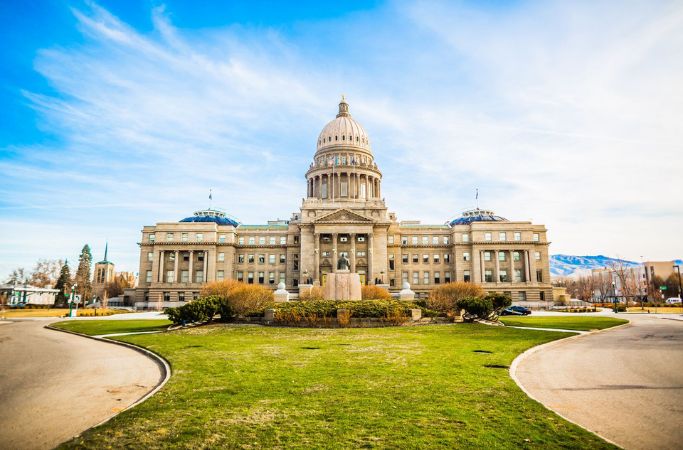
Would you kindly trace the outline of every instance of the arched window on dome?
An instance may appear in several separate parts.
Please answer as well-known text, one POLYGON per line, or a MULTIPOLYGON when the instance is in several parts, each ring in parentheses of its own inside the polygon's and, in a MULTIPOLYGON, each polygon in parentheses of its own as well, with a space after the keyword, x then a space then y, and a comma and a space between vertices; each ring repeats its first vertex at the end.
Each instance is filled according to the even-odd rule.
POLYGON ((338 139, 338 137, 336 134, 335 136, 335 141, 339 140, 338 139))
POLYGON ((360 141, 359 140, 359 138, 357 135, 356 137, 356 142, 360 141))
POLYGON ((342 140, 345 140, 345 135, 342 135, 342 140))
POLYGON ((328 142, 331 142, 331 138, 332 139, 330 135, 328 138, 328 142))

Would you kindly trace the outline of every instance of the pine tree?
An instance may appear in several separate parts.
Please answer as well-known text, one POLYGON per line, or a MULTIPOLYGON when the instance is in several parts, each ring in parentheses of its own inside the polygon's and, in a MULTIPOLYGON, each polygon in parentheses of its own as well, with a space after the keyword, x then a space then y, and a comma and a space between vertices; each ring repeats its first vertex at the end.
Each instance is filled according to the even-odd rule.
POLYGON ((71 289, 72 283, 68 261, 65 261, 61 268, 60 274, 58 279, 55 285, 55 289, 60 290, 56 297, 55 306, 58 307, 62 307, 66 306, 68 297, 71 289))
POLYGON ((79 263, 74 282, 77 283, 76 292, 80 295, 83 302, 84 303, 90 299, 92 295, 91 274, 91 270, 92 256, 90 248, 87 243, 83 248, 79 257, 79 263))

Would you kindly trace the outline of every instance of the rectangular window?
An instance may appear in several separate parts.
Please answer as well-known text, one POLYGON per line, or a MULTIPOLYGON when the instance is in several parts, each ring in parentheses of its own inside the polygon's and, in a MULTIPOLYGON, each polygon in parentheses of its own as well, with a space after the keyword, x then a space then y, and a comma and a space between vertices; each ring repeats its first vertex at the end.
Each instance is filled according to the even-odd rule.
POLYGON ((259 236, 259 245, 265 245, 266 241, 265 236, 259 236))
POLYGON ((533 242, 539 242, 540 238, 540 237, 539 233, 534 233, 533 236, 533 242))
POLYGON ((249 284, 253 284, 254 282, 254 272, 248 272, 247 279, 247 283, 249 284))
POLYGON ((447 253, 445 254, 444 255, 444 262, 446 263, 450 263, 451 259, 451 254, 447 253))
POLYGON ((364 257, 366 256, 366 252, 364 251, 357 251, 357 257, 364 257))
POLYGON ((251 245, 255 245, 255 237, 251 236, 249 237, 248 238, 248 244, 251 245))
POLYGON ((242 264, 243 262, 244 264, 245 259, 245 255, 243 254, 239 254, 238 257, 238 263, 242 264))
POLYGON ((255 258, 253 254, 249 254, 248 257, 247 262, 251 264, 253 264, 255 262, 255 258))
POLYGON ((341 181, 340 186, 340 196, 345 197, 349 196, 348 195, 348 183, 345 181, 341 181))
POLYGON ((147 283, 151 283, 152 281, 152 272, 153 271, 150 270, 146 271, 146 281, 147 283))
POLYGON ((348 236, 340 236, 339 239, 339 241, 344 243, 348 242, 348 236))
POLYGON ((466 261, 470 261, 471 257, 470 259, 470 253, 468 252, 463 252, 463 260, 466 261))
POLYGON ((429 255, 427 254, 423 254, 423 262, 424 264, 428 264, 429 262, 429 255))
POLYGON ((181 241, 184 242, 188 242, 189 237, 187 232, 183 232, 182 234, 181 232, 181 241))
POLYGON ((444 274, 444 282, 446 283, 450 283, 451 281, 451 273, 450 271, 446 271, 444 274))
POLYGON ((218 258, 217 258, 219 262, 221 262, 225 261, 225 254, 223 252, 219 252, 218 254, 218 258))
POLYGON ((471 277, 470 272, 469 270, 465 270, 464 273, 464 280, 465 282, 469 282, 471 281, 471 277))
POLYGON ((413 285, 418 285, 419 283, 419 273, 418 271, 414 271, 413 274, 413 285))
POLYGON ((327 198, 327 182, 324 180, 323 179, 321 193, 322 198, 327 198))
POLYGON ((432 244, 434 245, 438 245, 439 241, 439 237, 437 236, 433 236, 432 239, 432 244))
POLYGON ((148 252, 147 255, 147 261, 149 262, 153 261, 153 252, 148 252))
POLYGON ((543 282, 543 275, 542 270, 536 270, 536 281, 539 282, 543 282))
POLYGON ((416 236, 412 236, 411 241, 413 246, 414 245, 418 245, 418 237, 416 236))
POLYGON ((429 236, 422 236, 422 244, 425 245, 429 245, 429 236))
POLYGON ((502 282, 506 282, 510 280, 508 280, 507 271, 505 270, 500 270, 499 273, 499 281, 502 282))
POLYGON ((321 253, 323 257, 328 257, 332 254, 331 253, 330 251, 322 251, 322 253, 321 253))
POLYGON ((489 251, 485 251, 484 254, 484 261, 491 261, 491 252, 489 251))
POLYGON ((163 298, 164 302, 169 302, 171 301, 171 297, 170 292, 163 292, 163 298))
POLYGON ((202 252, 197 255, 197 260, 201 262, 204 261, 204 253, 202 252))
POLYGON ((390 271, 394 271, 395 269, 395 261, 394 256, 395 255, 391 254, 389 256, 389 269, 390 271))
POLYGON ((408 245, 408 237, 406 236, 401 236, 401 244, 404 245, 408 245))
POLYGON ((259 254, 258 257, 258 263, 261 264, 265 264, 265 255, 263 254, 259 254))
POLYGON ((203 238, 204 238, 202 233, 196 233, 195 237, 197 242, 203 242, 203 238))
POLYGON ((154 243, 155 241, 155 234, 153 233, 148 235, 148 239, 150 243, 154 243))
POLYGON ((419 255, 417 254, 413 254, 412 257, 412 261, 415 265, 416 264, 419 262, 419 255))
POLYGON ((408 282, 409 277, 409 273, 407 271, 403 271, 402 274, 402 283, 407 282, 408 282))
POLYGON ((462 242, 466 243, 469 242, 469 234, 467 233, 463 233, 462 236, 462 242))
POLYGON ((190 256, 189 252, 183 252, 182 255, 183 261, 189 261, 190 257, 190 256))
POLYGON ((260 284, 264 284, 265 280, 265 276, 264 272, 258 272, 258 283, 260 284))
POLYGON ((514 273, 515 281, 517 282, 521 282, 523 281, 522 277, 522 273, 521 269, 515 269, 514 273))
POLYGON ((518 300, 521 301, 526 301, 527 299, 526 292, 524 291, 520 291, 518 294, 518 300))
POLYGON ((183 292, 179 292, 178 295, 178 301, 180 302, 184 302, 185 300, 185 293, 183 292))
POLYGON ((274 236, 270 236, 269 239, 269 245, 275 245, 276 241, 276 237, 274 236))
POLYGON ((167 232, 166 235, 166 240, 169 241, 173 241, 174 235, 175 234, 171 232, 167 232))
POLYGON ((279 275, 279 283, 286 283, 286 274, 284 272, 280 272, 279 275))
POLYGON ((280 239, 280 245, 286 245, 286 236, 281 236, 280 239))
POLYGON ((409 255, 405 254, 403 254, 402 257, 402 262, 403 264, 407 264, 409 261, 409 255))
POLYGON ((297 235, 293 236, 293 238, 294 244, 298 244, 299 242, 299 237, 300 236, 297 235))
POLYGON ((198 283, 203 283, 204 281, 204 272, 202 271, 197 271, 195 277, 195 282, 198 283))
POLYGON ((428 271, 424 271, 423 274, 423 284, 427 285, 430 284, 430 272, 428 271))
POLYGON ((166 272, 166 283, 173 283, 175 282, 174 271, 172 270, 166 272))
POLYGON ((498 260, 502 262, 506 261, 506 253, 502 251, 499 251, 498 254, 498 260))
POLYGON ((242 236, 238 237, 238 245, 244 245, 244 238, 245 237, 242 236))
POLYGON ((440 284, 441 279, 440 278, 440 272, 436 271, 435 273, 434 271, 434 284, 440 284))
POLYGON ((269 276, 268 277, 270 286, 275 284, 275 272, 269 272, 269 276))
POLYGON ((535 253, 534 251, 534 256, 535 260, 541 260, 541 252, 537 251, 535 253))
POLYGON ((391 235, 389 236, 388 237, 388 244, 393 245, 394 243, 394 237, 395 236, 391 235))
POLYGON ((220 235, 219 236, 218 242, 221 243, 225 243, 226 241, 226 235, 222 234, 220 235))
POLYGON ((434 254, 433 257, 433 261, 435 264, 439 264, 440 262, 440 255, 438 254, 434 254))
POLYGON ((223 281, 224 279, 224 272, 223 270, 219 270, 217 271, 216 280, 219 281, 223 281))
POLYGON ((492 233, 488 232, 487 231, 484 235, 484 240, 487 241, 491 241, 492 239, 492 233))
POLYGON ((175 260, 175 253, 170 253, 168 257, 171 262, 174 262, 175 260))
POLYGON ((361 236, 363 235, 359 236, 358 235, 357 240, 359 242, 365 242, 365 236, 361 236))
POLYGON ((237 281, 242 282, 243 282, 244 277, 244 273, 242 271, 238 271, 236 274, 237 281))
POLYGON ((486 269, 485 272, 485 282, 493 282, 493 274, 492 270, 488 269, 486 269))
POLYGON ((516 261, 520 261, 520 252, 516 251, 514 251, 513 254, 513 260, 516 261))
POLYGON ((499 232, 499 241, 506 241, 507 239, 506 232, 499 232))
POLYGON ((286 263, 286 255, 284 254, 280 254, 279 257, 279 263, 282 264, 286 263))
POLYGON ((514 232, 514 241, 521 241, 521 232, 514 232))
POLYGON ((270 264, 275 264, 276 260, 276 255, 274 254, 269 254, 269 259, 268 257, 269 263, 270 264))
POLYGON ((188 283, 189 281, 189 271, 187 270, 182 270, 181 273, 181 283, 188 283))
POLYGON ((449 237, 445 236, 444 238, 443 236, 443 243, 447 245, 449 244, 449 237))

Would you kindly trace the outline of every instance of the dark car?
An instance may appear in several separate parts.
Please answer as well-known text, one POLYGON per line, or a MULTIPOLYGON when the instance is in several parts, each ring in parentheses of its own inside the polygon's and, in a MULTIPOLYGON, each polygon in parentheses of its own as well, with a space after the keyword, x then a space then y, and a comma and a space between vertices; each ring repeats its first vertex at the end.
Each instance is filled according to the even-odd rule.
POLYGON ((520 306, 513 305, 505 309, 501 312, 501 315, 530 315, 532 311, 524 307, 520 306))

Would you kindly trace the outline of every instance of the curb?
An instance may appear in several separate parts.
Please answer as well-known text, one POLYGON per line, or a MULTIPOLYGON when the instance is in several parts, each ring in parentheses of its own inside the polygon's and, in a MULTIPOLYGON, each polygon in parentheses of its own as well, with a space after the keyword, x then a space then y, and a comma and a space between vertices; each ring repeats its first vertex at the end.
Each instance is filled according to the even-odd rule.
POLYGON ((169 380, 172 373, 170 363, 160 355, 152 351, 130 343, 109 339, 105 337, 93 336, 54 327, 49 323, 44 328, 91 339, 102 342, 118 345, 132 349, 154 361, 161 370, 161 380, 147 393, 130 405, 78 434, 72 437, 71 439, 77 438, 84 432, 100 426, 106 423, 120 414, 133 408, 142 403, 158 392, 169 380))
POLYGON ((568 418, 559 412, 552 409, 533 396, 521 383, 516 374, 518 366, 524 359, 537 352, 553 346, 559 345, 568 341, 584 338, 596 334, 610 331, 625 327, 632 326, 630 322, 601 330, 595 330, 579 334, 556 340, 530 348, 519 355, 512 361, 509 370, 509 375, 517 385, 527 396, 541 405, 546 409, 561 417, 563 419, 593 434, 603 440, 619 448, 623 448, 622 446, 590 429, 583 426, 568 418))

